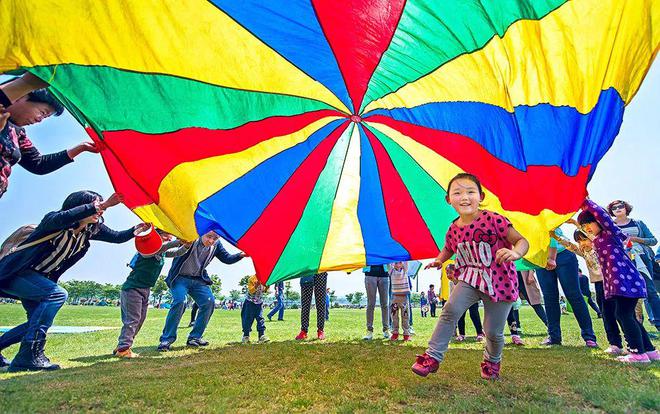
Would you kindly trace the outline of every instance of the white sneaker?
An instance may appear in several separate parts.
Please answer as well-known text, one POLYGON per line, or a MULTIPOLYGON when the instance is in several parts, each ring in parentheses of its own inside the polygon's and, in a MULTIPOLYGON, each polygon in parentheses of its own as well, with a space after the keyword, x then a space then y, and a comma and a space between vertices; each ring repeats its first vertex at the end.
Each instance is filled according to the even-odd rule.
POLYGON ((385 330, 387 331, 383 331, 383 337, 384 339, 388 339, 390 338, 390 334, 389 330, 385 330))
POLYGON ((363 338, 363 340, 372 340, 373 338, 373 332, 371 331, 367 331, 366 335, 363 338))
POLYGON ((244 336, 243 335, 241 343, 242 342, 244 344, 249 344, 250 342, 250 337, 248 336, 244 336))
POLYGON ((409 335, 415 335, 415 332, 412 326, 410 326, 409 329, 409 335))
MULTIPOLYGON (((270 339, 264 334, 265 335, 261 335, 258 340, 259 343, 266 343, 270 341, 270 339)), ((249 338, 248 339, 249 341, 249 338)))
POLYGON ((625 351, 617 346, 613 345, 610 345, 604 352, 613 356, 617 356, 625 354, 625 351))

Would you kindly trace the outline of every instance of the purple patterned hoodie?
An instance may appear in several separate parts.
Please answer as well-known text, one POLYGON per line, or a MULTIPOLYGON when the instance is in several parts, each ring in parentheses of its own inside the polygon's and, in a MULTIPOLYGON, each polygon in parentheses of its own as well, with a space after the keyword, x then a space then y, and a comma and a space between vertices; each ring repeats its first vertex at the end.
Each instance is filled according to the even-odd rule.
POLYGON ((593 214, 602 231, 593 241, 594 246, 597 253, 604 280, 604 291, 606 299, 618 296, 633 298, 646 298, 646 285, 644 280, 626 252, 623 243, 627 238, 604 209, 592 201, 587 199, 583 205, 583 209, 593 214))

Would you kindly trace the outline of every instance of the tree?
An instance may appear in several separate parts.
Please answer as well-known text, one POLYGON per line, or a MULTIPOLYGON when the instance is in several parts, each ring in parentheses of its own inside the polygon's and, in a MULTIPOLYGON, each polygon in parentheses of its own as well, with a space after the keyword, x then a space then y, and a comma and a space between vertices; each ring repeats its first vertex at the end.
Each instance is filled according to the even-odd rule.
POLYGON ((246 294, 248 293, 248 287, 247 289, 248 284, 248 281, 251 276, 252 275, 246 275, 242 277, 239 282, 239 286, 241 287, 241 293, 246 294))
POLYGON ((164 295, 170 290, 165 282, 165 276, 161 275, 157 280, 152 290, 152 294, 155 304, 157 300, 156 308, 160 308, 164 295))
POLYGON ((210 287, 214 296, 217 298, 220 296, 222 288, 222 282, 217 274, 213 274, 209 276, 212 282, 212 284, 210 287))
POLYGON ((231 300, 236 301, 238 301, 239 300, 241 295, 241 291, 234 289, 229 292, 231 300))
POLYGON ((352 304, 353 302, 354 297, 354 293, 348 293, 350 294, 346 294, 345 297, 349 304, 352 304))
POLYGON ((421 297, 420 293, 412 293, 411 295, 411 299, 410 299, 412 304, 418 304, 420 301, 420 297, 421 297))
POLYGON ((332 303, 336 302, 337 298, 336 293, 335 295, 335 290, 331 290, 333 291, 330 291, 330 303, 332 303))
POLYGON ((353 294, 353 303, 356 305, 360 305, 363 297, 364 296, 364 292, 358 291, 353 294))
POLYGON ((285 282, 284 296, 286 301, 296 302, 300 300, 300 293, 296 291, 291 288, 291 281, 285 282))
POLYGON ((121 285, 115 285, 109 283, 102 285, 102 293, 101 297, 107 301, 113 302, 114 301, 119 300, 121 289, 121 285))

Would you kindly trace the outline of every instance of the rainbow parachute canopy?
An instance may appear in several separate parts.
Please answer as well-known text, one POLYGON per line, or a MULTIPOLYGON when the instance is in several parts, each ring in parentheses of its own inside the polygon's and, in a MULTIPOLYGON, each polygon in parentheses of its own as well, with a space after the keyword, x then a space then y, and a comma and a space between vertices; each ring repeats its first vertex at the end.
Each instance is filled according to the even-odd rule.
POLYGON ((448 180, 458 172, 468 171, 481 178, 487 194, 484 207, 505 214, 532 243, 528 260, 543 264, 549 231, 573 213, 585 198, 587 182, 619 131, 625 106, 632 99, 655 56, 660 40, 660 13, 657 0, 452 0, 172 1, 2 0, 0 18, 5 35, 0 40, 0 72, 23 67, 44 79, 95 139, 103 142, 102 157, 116 190, 125 194, 127 205, 143 219, 189 240, 212 229, 252 256, 260 281, 268 283, 314 272, 435 256, 444 244, 445 231, 456 213, 444 202, 448 180))

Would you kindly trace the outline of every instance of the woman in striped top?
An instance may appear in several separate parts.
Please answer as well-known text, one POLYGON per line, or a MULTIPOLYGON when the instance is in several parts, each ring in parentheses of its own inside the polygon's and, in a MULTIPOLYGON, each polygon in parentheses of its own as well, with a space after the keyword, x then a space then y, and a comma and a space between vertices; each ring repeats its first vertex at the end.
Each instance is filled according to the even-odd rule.
MULTIPOLYGON (((0 261, 0 296, 11 297, 20 299, 28 317, 27 322, 14 328, 0 337, 0 350, 20 341, 20 350, 9 367, 9 371, 38 370, 50 370, 59 369, 58 365, 50 363, 44 352, 47 331, 50 327, 57 313, 67 298, 67 292, 56 283, 59 277, 86 254, 90 246, 90 240, 97 240, 112 243, 123 243, 133 238, 135 231, 143 231, 147 225, 142 224, 123 231, 114 231, 104 225, 102 217, 105 210, 120 203, 123 197, 115 193, 105 201, 99 194, 89 191, 80 191, 71 194, 67 197, 59 211, 48 213, 23 244, 27 244, 51 235, 55 237, 3 257, 0 261)), ((0 359, 6 364, 4 357, 0 359)))

